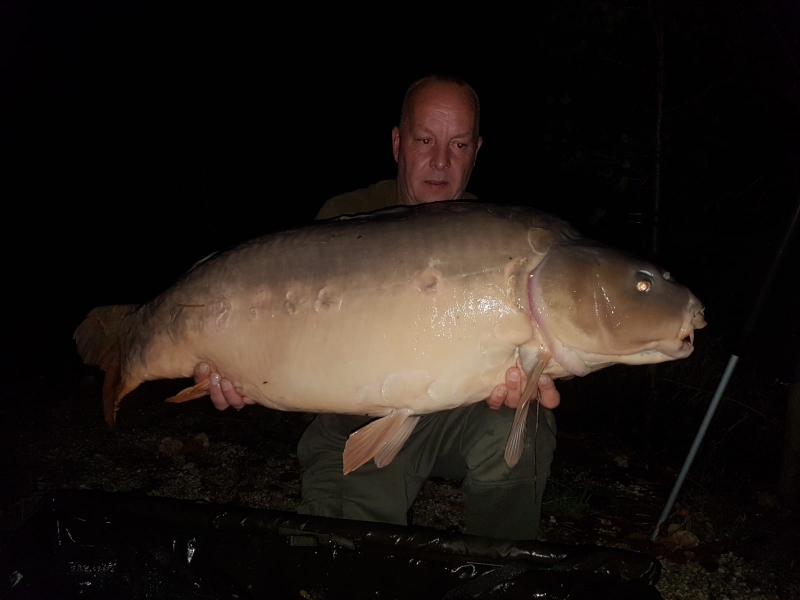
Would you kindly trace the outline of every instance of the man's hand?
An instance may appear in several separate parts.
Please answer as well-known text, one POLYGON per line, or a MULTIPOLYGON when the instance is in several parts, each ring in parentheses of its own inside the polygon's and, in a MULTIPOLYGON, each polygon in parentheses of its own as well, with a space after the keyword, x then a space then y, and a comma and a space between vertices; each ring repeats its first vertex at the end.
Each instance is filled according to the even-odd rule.
MULTIPOLYGON (((512 367, 506 372, 506 384, 499 384, 495 387, 487 401, 490 407, 496 410, 505 404, 508 408, 516 409, 523 391, 527 382, 527 378, 524 372, 519 367, 512 367)), ((542 375, 539 380, 539 399, 543 407, 550 409, 556 408, 560 402, 560 395, 550 375, 542 375)))
POLYGON ((256 404, 255 400, 248 397, 240 395, 236 390, 234 385, 227 379, 222 379, 218 373, 211 372, 211 367, 206 363, 198 363, 195 368, 194 379, 196 384, 201 382, 206 379, 210 379, 210 396, 213 404, 219 410, 226 410, 229 406, 239 410, 248 404, 256 404))

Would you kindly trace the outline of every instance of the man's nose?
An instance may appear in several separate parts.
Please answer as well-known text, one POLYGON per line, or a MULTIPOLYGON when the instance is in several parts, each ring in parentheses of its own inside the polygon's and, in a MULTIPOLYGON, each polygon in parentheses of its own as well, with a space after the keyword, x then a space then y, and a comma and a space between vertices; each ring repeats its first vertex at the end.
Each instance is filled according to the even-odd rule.
POLYGON ((450 149, 449 145, 442 145, 436 144, 431 160, 431 164, 433 168, 441 170, 450 167, 450 149))

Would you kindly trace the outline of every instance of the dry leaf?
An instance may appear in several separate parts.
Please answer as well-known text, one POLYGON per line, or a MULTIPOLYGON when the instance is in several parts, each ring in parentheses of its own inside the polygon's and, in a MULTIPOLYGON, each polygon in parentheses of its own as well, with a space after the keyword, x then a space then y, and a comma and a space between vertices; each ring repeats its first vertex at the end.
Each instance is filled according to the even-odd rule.
POLYGON ((183 444, 180 440, 169 438, 171 437, 165 437, 159 445, 159 451, 163 453, 170 454, 180 454, 183 448, 183 444))
POLYGON ((685 530, 679 530, 670 536, 670 541, 683 548, 690 549, 699 545, 699 540, 695 534, 685 530))

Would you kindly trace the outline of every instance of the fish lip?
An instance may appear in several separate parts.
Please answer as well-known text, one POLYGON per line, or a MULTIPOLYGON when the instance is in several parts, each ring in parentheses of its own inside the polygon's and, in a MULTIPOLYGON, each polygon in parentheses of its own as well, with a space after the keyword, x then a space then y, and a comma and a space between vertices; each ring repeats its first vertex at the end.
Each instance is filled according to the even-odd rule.
POLYGON ((707 326, 707 322, 704 315, 705 307, 701 307, 694 315, 692 319, 691 323, 694 329, 701 329, 707 326))
POLYGON ((681 335, 673 342, 659 344, 654 350, 673 359, 682 359, 691 355, 695 348, 693 342, 694 329, 687 331, 681 335), (674 343, 677 347, 672 348, 674 343))
POLYGON ((694 350, 694 336, 696 330, 704 328, 707 324, 704 317, 705 306, 700 305, 697 309, 691 310, 685 321, 680 328, 677 339, 682 345, 674 352, 665 354, 679 358, 684 358, 689 356, 694 350))
POLYGON ((694 350, 694 344, 689 338, 682 340, 682 345, 677 354, 679 358, 684 358, 689 356, 694 350))

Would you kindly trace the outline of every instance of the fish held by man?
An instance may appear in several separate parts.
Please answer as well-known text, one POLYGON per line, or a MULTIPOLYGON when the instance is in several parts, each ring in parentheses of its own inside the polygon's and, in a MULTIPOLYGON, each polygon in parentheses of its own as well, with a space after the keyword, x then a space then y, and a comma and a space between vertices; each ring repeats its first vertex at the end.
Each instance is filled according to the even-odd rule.
MULTIPOLYGON (((175 284, 147 304, 106 306, 93 309, 74 332, 82 361, 105 370, 103 398, 106 422, 113 428, 121 400, 146 380, 192 377, 196 363, 205 362, 259 404, 277 410, 363 415, 377 418, 351 434, 342 457, 345 474, 373 459, 379 467, 389 464, 408 438, 421 415, 483 401, 511 366, 518 365, 529 375, 507 444, 506 461, 513 467, 522 452, 527 411, 541 373, 558 377, 582 376, 614 364, 651 364, 688 357, 694 349, 694 331, 705 326, 703 305, 695 295, 655 264, 584 238, 562 220, 530 208, 454 201, 385 209, 362 215, 337 218, 261 237, 198 263, 175 284)), ((208 394, 207 380, 168 400, 176 403, 208 394)))

